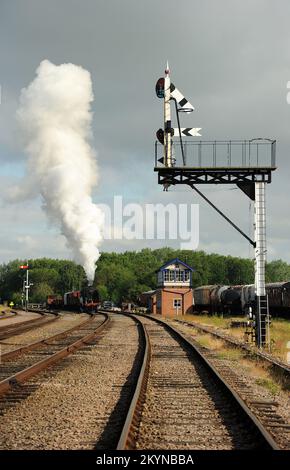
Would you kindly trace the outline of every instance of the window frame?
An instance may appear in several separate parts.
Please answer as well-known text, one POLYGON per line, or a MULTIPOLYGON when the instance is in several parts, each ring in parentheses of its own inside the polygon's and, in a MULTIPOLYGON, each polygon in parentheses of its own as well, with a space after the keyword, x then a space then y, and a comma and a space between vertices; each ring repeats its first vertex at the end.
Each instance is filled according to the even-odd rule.
POLYGON ((180 297, 178 298, 174 298, 173 301, 173 308, 176 309, 181 309, 182 307, 182 298, 180 297), (179 303, 179 305, 176 304, 176 301, 180 302, 179 303))

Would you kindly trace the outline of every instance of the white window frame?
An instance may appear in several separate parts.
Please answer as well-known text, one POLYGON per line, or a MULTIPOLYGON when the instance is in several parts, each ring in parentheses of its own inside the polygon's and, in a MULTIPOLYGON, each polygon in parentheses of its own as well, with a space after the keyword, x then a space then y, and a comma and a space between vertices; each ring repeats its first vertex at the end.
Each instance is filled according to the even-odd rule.
POLYGON ((163 276, 164 282, 169 282, 169 270, 165 269, 167 270, 164 270, 164 278, 163 276))
POLYGON ((173 308, 181 308, 182 306, 182 298, 174 298, 173 301, 173 308), (178 301, 178 305, 177 303, 178 301))

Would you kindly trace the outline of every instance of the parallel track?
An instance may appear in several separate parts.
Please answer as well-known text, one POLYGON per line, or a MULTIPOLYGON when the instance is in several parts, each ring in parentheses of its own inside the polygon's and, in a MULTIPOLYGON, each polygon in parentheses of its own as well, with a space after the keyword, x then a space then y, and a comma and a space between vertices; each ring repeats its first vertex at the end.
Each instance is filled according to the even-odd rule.
POLYGON ((242 349, 247 353, 252 355, 254 354, 260 359, 267 362, 275 371, 279 372, 281 377, 285 382, 290 384, 290 367, 285 364, 277 359, 274 358, 269 354, 263 351, 259 351, 254 349, 249 345, 244 343, 239 340, 221 332, 215 331, 209 326, 201 325, 195 322, 188 321, 176 319, 174 321, 196 329, 202 332, 207 333, 226 342, 231 346, 242 349))
POLYGON ((119 441, 117 449, 156 448, 185 448, 186 442, 193 448, 216 449, 225 442, 234 449, 269 449, 276 450, 280 448, 271 435, 227 381, 209 361, 195 345, 174 328, 161 320, 143 315, 131 316, 142 325, 145 344, 143 363, 140 367, 140 374, 135 391, 119 441), (193 444, 196 439, 196 448, 193 444))
POLYGON ((19 350, 10 352, 4 355, 4 361, 0 365, 0 396, 15 388, 19 384, 71 354, 96 338, 100 333, 109 323, 109 318, 107 314, 102 314, 105 318, 102 322, 99 315, 93 316, 88 320, 72 328, 68 331, 55 335, 40 342, 25 346, 19 350))
POLYGON ((89 316, 91 317, 78 324, 59 333, 50 336, 40 340, 28 344, 24 344, 24 345, 18 348, 12 350, 5 353, 1 354, 1 362, 4 362, 27 352, 42 347, 40 346, 46 347, 46 345, 55 340, 57 340, 65 337, 72 332, 86 325, 93 320, 93 316, 89 316))
POLYGON ((7 312, 4 312, 0 313, 0 320, 3 319, 11 318, 15 317, 18 313, 15 311, 10 311, 7 315, 7 312))
POLYGON ((3 326, 0 327, 0 340, 6 339, 12 336, 18 335, 30 330, 36 328, 46 325, 55 321, 59 318, 57 314, 51 315, 45 315, 44 313, 40 313, 42 316, 39 318, 37 318, 3 326))

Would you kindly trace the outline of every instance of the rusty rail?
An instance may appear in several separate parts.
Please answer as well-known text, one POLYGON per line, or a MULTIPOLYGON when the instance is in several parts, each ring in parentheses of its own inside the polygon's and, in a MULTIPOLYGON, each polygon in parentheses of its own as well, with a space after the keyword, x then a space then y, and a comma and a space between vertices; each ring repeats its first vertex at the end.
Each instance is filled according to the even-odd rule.
POLYGON ((42 313, 42 317, 12 324, 5 326, 1 326, 0 329, 0 340, 8 338, 12 336, 15 336, 31 329, 37 328, 39 326, 45 325, 55 321, 60 317, 54 315, 53 318, 45 316, 42 313))
POLYGON ((83 322, 68 329, 64 331, 35 342, 25 345, 21 346, 21 347, 8 352, 1 355, 1 361, 4 362, 20 354, 22 354, 28 351, 34 350, 43 345, 49 345, 49 342, 58 339, 62 338, 66 336, 73 331, 83 326, 92 321, 93 317, 92 315, 91 317, 87 319, 83 322))
MULTIPOLYGON (((168 330, 192 351, 204 365, 215 377, 220 385, 240 409, 242 413, 246 415, 249 420, 270 449, 275 450, 279 450, 280 449, 278 445, 267 430, 257 418, 242 399, 225 379, 220 374, 213 364, 211 364, 208 360, 196 346, 193 342, 188 339, 179 331, 161 319, 154 318, 144 314, 139 314, 137 315, 147 318, 160 324, 168 330)), ((145 376, 144 358, 142 366, 142 375, 139 376, 138 382, 128 414, 117 449, 119 450, 130 449, 134 449, 134 436, 136 436, 135 421, 140 422, 140 402, 144 401, 144 389, 146 391, 148 379, 150 362, 147 365, 147 379, 145 376)))
POLYGON ((151 357, 151 348, 148 334, 144 324, 139 319, 132 315, 128 315, 135 320, 140 327, 143 342, 145 343, 144 354, 136 386, 127 415, 117 446, 117 450, 131 450, 135 449, 136 435, 141 419, 142 411, 145 400, 148 381, 151 357))
POLYGON ((255 350, 254 348, 249 345, 242 342, 237 339, 230 336, 214 330, 209 326, 201 325, 195 322, 183 320, 175 319, 173 320, 177 322, 194 328, 218 338, 224 341, 235 348, 239 348, 245 351, 247 354, 252 355, 254 354, 258 358, 267 362, 275 369, 280 373, 284 381, 289 384, 290 382, 290 367, 285 364, 264 351, 255 350))
POLYGON ((0 382, 0 395, 2 395, 9 391, 10 389, 23 382, 35 375, 41 371, 52 365, 76 351, 99 335, 103 329, 107 327, 110 320, 108 315, 104 314, 105 318, 103 322, 92 332, 79 339, 73 343, 66 347, 60 350, 48 357, 28 367, 5 379, 0 382))

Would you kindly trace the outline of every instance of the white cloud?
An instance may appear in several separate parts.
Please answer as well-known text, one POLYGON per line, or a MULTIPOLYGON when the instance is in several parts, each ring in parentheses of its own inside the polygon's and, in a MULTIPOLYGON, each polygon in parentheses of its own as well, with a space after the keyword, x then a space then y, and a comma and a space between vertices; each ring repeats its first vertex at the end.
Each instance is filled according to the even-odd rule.
MULTIPOLYGON (((269 137, 278 138, 277 155, 279 169, 273 175, 273 182, 267 190, 268 242, 268 257, 280 257, 290 261, 289 244, 289 193, 290 151, 289 140, 290 106, 286 101, 287 90, 286 85, 290 78, 289 55, 290 33, 289 25, 290 5, 287 0, 278 2, 252 1, 235 2, 224 0, 217 2, 184 0, 182 8, 176 8, 176 1, 160 2, 149 0, 143 3, 128 0, 98 3, 90 0, 81 5, 69 0, 45 2, 15 0, 17 4, 17 16, 14 2, 6 2, 1 9, 0 28, 1 82, 3 89, 3 102, 0 108, 0 162, 23 159, 14 122, 14 113, 20 90, 32 80, 36 66, 44 56, 57 63, 70 62, 81 64, 91 72, 95 97, 94 114, 94 131, 101 175, 99 188, 95 192, 95 202, 108 202, 113 194, 122 194, 127 201, 145 203, 200 202, 200 247, 208 250, 248 256, 248 243, 189 189, 177 186, 165 194, 157 183, 157 174, 153 173, 155 133, 162 123, 162 102, 155 97, 154 87, 156 81, 163 73, 165 62, 169 58, 174 83, 196 107, 196 111, 188 117, 182 116, 186 125, 202 126, 203 139, 269 137)), ((28 203, 17 208, 0 209, 1 227, 6 237, 1 244, 2 253, 20 252, 13 245, 16 236, 48 237, 48 250, 55 250, 56 256, 63 250, 61 242, 52 229, 48 231, 41 212, 28 203)), ((222 191, 218 188, 200 188, 246 232, 249 228, 248 201, 240 191, 222 191)), ((117 241, 104 242, 102 249, 111 250, 132 249, 169 244, 165 242, 117 241)))
POLYGON ((44 215, 40 207, 35 203, 29 203, 5 206, 0 207, 0 219, 1 223, 0 244, 0 262, 5 262, 17 258, 24 259, 28 258, 47 257, 70 258, 71 254, 65 244, 65 240, 55 229, 49 228, 44 215))

